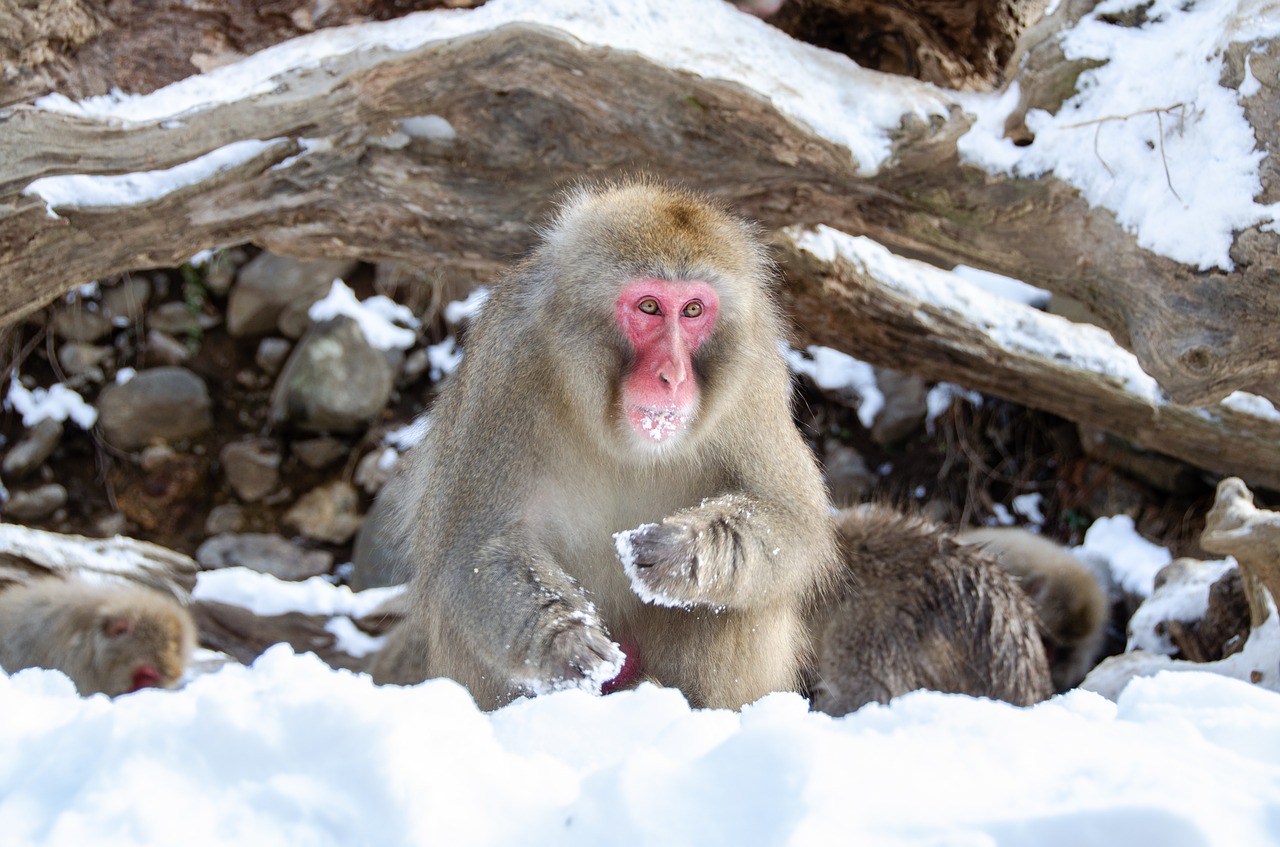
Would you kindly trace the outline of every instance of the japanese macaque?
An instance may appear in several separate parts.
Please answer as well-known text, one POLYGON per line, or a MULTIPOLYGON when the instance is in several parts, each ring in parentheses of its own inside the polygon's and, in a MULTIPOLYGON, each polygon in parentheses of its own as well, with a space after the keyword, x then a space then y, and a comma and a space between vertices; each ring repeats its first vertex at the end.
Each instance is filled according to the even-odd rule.
POLYGON ((120 583, 97 583, 77 579, 43 578, 27 584, 17 584, 0 591, 0 666, 10 673, 32 667, 60 670, 69 676, 83 696, 101 692, 113 697, 148 687, 173 687, 182 675, 195 644, 195 628, 189 612, 170 597, 152 589, 120 583))
POLYGON ((1049 697, 1052 691, 1045 653, 1038 634, 1035 612, 1027 596, 1014 585, 1010 577, 974 547, 957 544, 940 526, 882 505, 865 505, 841 511, 834 519, 848 563, 844 588, 819 617, 816 674, 811 694, 814 708, 839 716, 870 702, 887 702, 894 697, 919 688, 995 698, 1024 706, 1049 697))
POLYGON ((497 287, 470 331, 465 357, 433 408, 431 432, 407 459, 406 484, 417 493, 390 523, 413 561, 412 608, 373 667, 376 681, 406 683, 443 675, 462 682, 486 709, 518 696, 562 689, 614 690, 644 679, 679 688, 695 706, 736 708, 774 690, 797 689, 810 649, 806 610, 835 572, 836 549, 817 463, 790 419, 791 381, 779 348, 784 326, 770 295, 770 264, 751 227, 704 199, 681 190, 635 182, 571 192, 538 249, 497 287))
POLYGON ((955 536, 960 543, 977 545, 1010 573, 1030 597, 1038 615, 1041 634, 1048 652, 1053 683, 1058 691, 1064 691, 1079 684, 1098 661, 1104 643, 1109 609, 1106 596, 1095 574, 1064 547, 1026 530, 1014 527, 993 527, 965 530, 955 536))

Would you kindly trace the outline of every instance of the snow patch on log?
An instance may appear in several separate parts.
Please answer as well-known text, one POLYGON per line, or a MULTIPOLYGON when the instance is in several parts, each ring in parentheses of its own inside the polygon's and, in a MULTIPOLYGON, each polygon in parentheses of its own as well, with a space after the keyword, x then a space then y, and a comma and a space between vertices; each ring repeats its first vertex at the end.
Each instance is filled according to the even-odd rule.
POLYGON ((115 175, 93 175, 77 174, 40 178, 29 184, 22 194, 40 196, 46 203, 50 217, 57 217, 53 209, 61 207, 106 207, 132 205, 154 201, 182 188, 199 184, 211 176, 248 161, 277 143, 283 143, 287 139, 277 138, 266 141, 246 140, 231 143, 190 161, 167 169, 115 175))
POLYGON ((475 10, 424 12, 389 21, 322 30, 266 49, 236 63, 180 81, 146 95, 111 94, 74 101, 58 93, 37 99, 39 108, 94 118, 135 121, 177 121, 194 111, 271 92, 283 78, 342 55, 371 50, 409 51, 433 43, 491 31, 507 24, 535 24, 561 31, 587 44, 636 53, 660 65, 712 79, 738 83, 768 99, 777 109, 821 136, 847 148, 860 171, 873 174, 892 152, 890 135, 909 114, 923 120, 946 118, 954 104, 941 92, 918 81, 864 70, 842 55, 805 44, 719 0, 690 0, 677 4, 656 0, 614 0, 585 4, 571 0, 494 0, 475 10))
POLYGON ((1280 204, 1262 205, 1253 200, 1262 190, 1259 166, 1264 157, 1240 102, 1240 93, 1222 86, 1224 54, 1230 43, 1280 37, 1280 16, 1263 12, 1268 2, 1186 4, 1176 0, 1154 0, 1139 27, 1107 23, 1102 13, 1121 11, 1132 3, 1106 2, 1063 35, 1060 45, 1068 61, 1095 60, 1104 64, 1080 74, 1076 93, 1054 114, 1032 108, 1025 121, 1035 140, 1021 148, 1004 136, 1005 120, 1019 102, 1017 85, 998 95, 956 95, 978 121, 958 143, 963 160, 991 171, 1030 179, 1051 173, 1079 189, 1090 205, 1110 209, 1142 247, 1201 269, 1235 267, 1229 255, 1236 231, 1280 219, 1280 204))

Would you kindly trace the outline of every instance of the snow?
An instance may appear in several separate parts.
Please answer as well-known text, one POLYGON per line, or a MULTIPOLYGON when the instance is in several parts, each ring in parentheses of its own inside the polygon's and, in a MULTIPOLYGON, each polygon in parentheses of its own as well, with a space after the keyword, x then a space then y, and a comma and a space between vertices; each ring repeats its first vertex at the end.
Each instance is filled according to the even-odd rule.
POLYGON ((1156 573, 1172 560, 1167 549, 1148 541, 1136 533, 1132 517, 1123 514, 1098 519, 1091 525, 1082 544, 1074 549, 1076 553, 1097 561, 1106 561, 1117 583, 1127 591, 1143 597, 1152 595, 1156 573))
POLYGON ((277 138, 269 141, 245 140, 234 142, 190 161, 167 169, 115 175, 87 175, 79 174, 47 177, 35 180, 24 189, 23 194, 40 196, 48 206, 49 214, 55 217, 53 209, 68 207, 103 207, 137 204, 156 200, 184 187, 194 185, 217 173, 237 166, 255 157, 274 144, 285 140, 277 138))
POLYGON ((243 567, 230 567, 199 572, 192 596, 196 599, 220 602, 243 607, 263 616, 278 615, 293 611, 315 615, 343 615, 357 618, 372 613, 384 603, 403 592, 403 586, 370 589, 362 592, 354 592, 346 586, 336 586, 319 575, 303 581, 287 581, 243 567))
MULTIPOLYGON (((735 83, 758 92, 782 112, 818 134, 847 148, 858 169, 871 174, 890 155, 890 135, 908 114, 924 120, 947 117, 950 102, 944 93, 909 79, 878 74, 858 67, 846 57, 794 41, 773 27, 718 0, 600 0, 588 4, 573 0, 493 0, 478 9, 464 12, 438 11, 355 27, 325 29, 261 51, 235 63, 172 84, 147 95, 112 94, 75 101, 56 93, 37 99, 39 108, 101 119, 178 125, 193 112, 224 102, 253 98, 271 91, 288 75, 308 71, 335 57, 373 50, 411 51, 430 43, 459 38, 515 21, 554 27, 587 43, 633 52, 657 63, 708 78, 735 83)), ((423 126, 411 123, 404 131, 411 135, 423 126)))
POLYGON ((822 390, 840 393, 850 393, 858 398, 857 411, 859 419, 864 427, 870 428, 884 405, 885 399, 879 388, 873 367, 842 352, 821 346, 809 346, 804 353, 784 347, 783 353, 792 372, 807 376, 822 390))
MULTIPOLYGON (((838 843, 948 845, 1280 845, 1280 694, 1159 656, 1143 667, 1180 671, 1114 683, 1115 702, 1078 690, 1027 709, 975 698, 920 692, 837 719, 811 713, 795 694, 773 694, 739 712, 691 709, 679 693, 649 685, 601 698, 580 690, 554 692, 486 714, 452 681, 377 688, 369 680, 276 645, 249 668, 229 664, 190 676, 183 689, 81 699, 61 673, 36 670, 0 676, 0 828, 5 845, 333 844, 725 845, 838 843)), ((1090 15, 1061 42, 1068 55, 1108 60, 1081 77, 1082 90, 1055 115, 1031 113, 1035 143, 1021 149, 1002 139, 1003 122, 1018 95, 959 95, 861 70, 842 57, 800 44, 715 0, 493 1, 472 12, 438 11, 361 27, 322 30, 144 96, 113 95, 76 102, 55 93, 36 105, 102 120, 179 124, 200 108, 268 93, 290 72, 361 50, 404 51, 518 20, 541 23, 690 72, 755 88, 781 111, 847 149, 860 171, 873 173, 889 154, 889 136, 905 114, 943 118, 954 99, 978 117, 961 144, 964 159, 996 173, 1053 174, 1077 187, 1090 204, 1112 210, 1144 247, 1199 267, 1228 267, 1231 231, 1276 219, 1280 209, 1258 205, 1260 153, 1236 95, 1218 83, 1231 26, 1245 39, 1280 34, 1280 19, 1263 0, 1221 3, 1154 0, 1144 27, 1115 28, 1090 15)), ((1105 332, 1037 312, 1044 294, 966 267, 948 272, 895 256, 876 243, 821 228, 802 236, 807 250, 852 262, 898 290, 971 320, 999 345, 1095 369, 1157 407, 1166 401, 1156 385, 1105 332)), ((380 644, 351 623, 395 596, 399 588, 356 593, 318 577, 294 584, 239 567, 200 573, 195 595, 274 614, 292 611, 332 616, 327 628, 351 656, 366 655, 380 644)), ((26 187, 51 208, 150 202, 255 156, 279 140, 245 139, 170 169, 135 174, 49 176, 26 187)), ((1124 515, 1096 520, 1076 554, 1105 564, 1123 588, 1147 597, 1170 553, 1140 538, 1124 515)), ((827 389, 856 392, 867 426, 882 402, 870 367, 821 347, 792 361, 827 389)), ((14 376, 5 402, 32 427, 41 414, 91 427, 91 408, 63 385, 28 391, 14 376)), ((325 307, 371 323, 365 337, 404 338, 412 323, 336 285, 325 307)), ((1274 612, 1263 633, 1220 667, 1245 679, 1251 666, 1275 668, 1280 625, 1274 612)), ((1203 580, 1155 598, 1153 610, 1192 616, 1202 603, 1203 580)), ((404 118, 403 134, 447 143, 457 131, 439 115, 404 118)), ((1236 392, 1222 408, 1274 422, 1280 415, 1267 400, 1236 392)), ((964 389, 940 384, 928 397, 930 421, 952 401, 964 389)), ((449 341, 430 352, 439 375, 452 370, 461 354, 449 341)), ((444 315, 454 325, 475 314, 486 296, 480 290, 444 315)), ((614 538, 626 572, 641 591, 627 532, 614 538)), ((110 573, 126 567, 105 547, 89 562, 110 573)), ((1041 503, 1028 494, 1013 509, 1034 522, 1041 503)), ((423 429, 386 434, 398 450, 423 429)), ((1249 71, 1239 95, 1257 94, 1261 85, 1249 71)), ((330 142, 301 138, 301 156, 330 142)), ((1134 646, 1153 646, 1140 619, 1134 646)), ((1099 12, 1134 5, 1106 0, 1099 12)), ((1017 521, 997 503, 1000 522, 1017 521)))
POLYGON ((367 342, 378 350, 405 349, 412 347, 416 340, 415 330, 420 324, 408 307, 396 303, 385 295, 375 295, 363 301, 357 300, 352 290, 341 279, 335 279, 327 296, 313 304, 308 311, 308 316, 314 321, 324 321, 340 316, 345 316, 355 320, 367 342))
POLYGON ((1033 177, 1050 173, 1078 188, 1088 203, 1111 210, 1142 247, 1202 269, 1234 267, 1228 255, 1234 231, 1277 220, 1280 204, 1262 205, 1253 200, 1262 190, 1259 166, 1264 156, 1244 115, 1239 93, 1221 86, 1224 52, 1229 43, 1280 36, 1280 17, 1269 0, 1187 3, 1182 0, 1154 0, 1146 11, 1147 23, 1133 28, 1105 23, 1101 16, 1138 7, 1134 0, 1107 0, 1083 18, 1060 42, 1067 59, 1105 62, 1079 76, 1077 92, 1054 116, 1037 109, 1027 113, 1027 126, 1035 135, 1034 143, 1020 148, 1003 137, 1004 120, 1017 103, 1017 87, 1003 94, 958 96, 978 120, 960 143, 962 159, 993 172, 1033 177))
POLYGON ((452 326, 456 326, 460 324, 474 319, 488 299, 490 294, 488 287, 480 286, 470 292, 463 301, 452 301, 445 306, 443 313, 446 322, 452 326))
POLYGON ((31 669, 0 681, 0 830, 13 845, 303 844, 308 845, 729 845, 838 843, 946 845, 1274 845, 1280 805, 1280 696, 1235 680, 1198 673, 1168 674, 1132 682, 1115 704, 1088 692, 1074 692, 1028 709, 967 697, 920 692, 837 719, 809 712, 796 694, 773 694, 738 712, 691 709, 678 692, 648 685, 602 698, 580 691, 558 692, 483 714, 459 685, 441 679, 410 688, 374 687, 365 676, 328 669, 319 660, 277 645, 249 668, 227 665, 174 692, 150 690, 116 699, 80 698, 60 673, 31 669))
POLYGON ((55 383, 46 389, 38 387, 31 389, 24 387, 16 370, 11 374, 10 387, 3 406, 22 415, 23 427, 32 428, 44 420, 65 421, 70 419, 82 429, 89 430, 97 421, 97 411, 76 391, 60 383, 55 383))
POLYGON ((1166 571, 1163 584, 1152 592, 1130 618, 1127 650, 1141 650, 1169 655, 1176 653, 1177 649, 1162 623, 1169 621, 1194 622, 1203 619, 1208 608, 1210 587, 1221 577, 1237 567, 1235 559, 1229 559, 1214 561, 1178 560, 1177 567, 1166 571))

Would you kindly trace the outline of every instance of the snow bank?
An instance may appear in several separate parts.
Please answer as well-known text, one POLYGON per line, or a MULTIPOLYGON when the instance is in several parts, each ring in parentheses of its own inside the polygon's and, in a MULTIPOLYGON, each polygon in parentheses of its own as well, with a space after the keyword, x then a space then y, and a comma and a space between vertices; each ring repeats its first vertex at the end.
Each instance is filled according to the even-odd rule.
POLYGON ((442 679, 409 688, 375 688, 365 676, 331 670, 317 659, 276 646, 250 668, 228 666, 175 692, 146 691, 116 699, 77 697, 65 677, 52 671, 26 670, 0 684, 0 830, 13 845, 402 845, 727 845, 835 843, 985 845, 1252 845, 1274 843, 1280 811, 1280 695, 1205 674, 1169 674, 1133 682, 1117 703, 1077 691, 1029 709, 954 695, 917 693, 837 719, 811 713, 797 695, 773 694, 740 712, 691 710, 678 692, 650 686, 601 698, 572 690, 516 703, 489 715, 479 711, 462 688, 442 679))

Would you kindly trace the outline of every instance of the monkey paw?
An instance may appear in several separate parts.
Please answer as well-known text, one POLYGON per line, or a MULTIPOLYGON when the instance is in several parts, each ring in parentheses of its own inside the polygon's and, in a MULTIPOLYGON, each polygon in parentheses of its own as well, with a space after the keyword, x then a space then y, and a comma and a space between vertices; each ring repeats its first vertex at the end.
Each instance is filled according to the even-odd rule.
POLYGON ((603 685, 618 676, 624 666, 626 657, 616 643, 612 642, 591 612, 575 612, 557 620, 547 631, 536 657, 526 660, 527 678, 525 684, 536 694, 569 689, 582 689, 599 693, 603 685))
POLYGON ((692 529, 679 523, 665 522, 661 524, 647 524, 633 530, 614 533, 615 546, 626 573, 630 579, 633 591, 645 602, 667 607, 687 607, 700 604, 720 605, 708 593, 709 584, 717 580, 703 568, 697 545, 697 536, 692 529))

